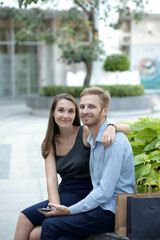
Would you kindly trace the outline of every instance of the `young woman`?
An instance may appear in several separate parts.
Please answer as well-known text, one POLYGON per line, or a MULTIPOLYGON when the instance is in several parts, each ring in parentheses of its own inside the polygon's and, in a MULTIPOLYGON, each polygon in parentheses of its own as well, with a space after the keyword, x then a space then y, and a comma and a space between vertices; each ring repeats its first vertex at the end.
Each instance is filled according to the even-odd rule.
MULTIPOLYGON (((41 226, 45 216, 38 211, 39 208, 47 207, 49 202, 69 206, 77 202, 86 197, 92 189, 92 185, 89 172, 89 163, 90 147, 87 141, 89 135, 89 131, 87 127, 80 124, 79 111, 76 101, 71 95, 65 93, 55 96, 50 111, 48 126, 45 138, 42 144, 42 154, 45 160, 45 167, 47 183, 48 200, 39 203, 25 209, 20 213, 15 233, 14 240, 40 240, 41 226), (61 176, 62 180, 58 187, 57 173, 61 176)), ((107 126, 106 130, 103 136, 102 142, 104 146, 112 144, 115 136, 115 130, 124 132, 127 135, 130 131, 128 125, 120 123, 115 125, 117 126, 111 125, 107 126)))

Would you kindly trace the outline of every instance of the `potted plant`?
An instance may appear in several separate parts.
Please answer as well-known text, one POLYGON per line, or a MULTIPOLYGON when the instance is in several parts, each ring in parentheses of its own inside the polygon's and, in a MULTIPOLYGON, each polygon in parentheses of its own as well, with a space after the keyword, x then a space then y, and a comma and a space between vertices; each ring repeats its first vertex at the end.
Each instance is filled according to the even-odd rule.
POLYGON ((106 71, 115 72, 116 74, 116 80, 118 84, 119 71, 120 72, 129 70, 130 66, 130 63, 127 56, 124 54, 113 54, 109 56, 108 56, 105 61, 104 64, 103 69, 106 71))

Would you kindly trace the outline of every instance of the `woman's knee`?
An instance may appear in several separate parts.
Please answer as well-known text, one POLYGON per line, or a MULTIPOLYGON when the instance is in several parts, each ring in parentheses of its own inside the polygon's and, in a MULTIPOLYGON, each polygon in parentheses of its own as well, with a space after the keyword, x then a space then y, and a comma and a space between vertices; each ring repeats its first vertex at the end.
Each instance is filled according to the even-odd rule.
POLYGON ((26 216, 22 213, 19 214, 18 222, 22 224, 28 224, 32 225, 32 224, 26 216))
POLYGON ((36 226, 38 227, 34 227, 29 236, 29 240, 40 240, 41 232, 41 228, 43 227, 39 226, 36 226))
POLYGON ((28 239, 28 237, 34 226, 33 225, 26 216, 22 213, 20 213, 17 224, 15 234, 14 239, 28 239))

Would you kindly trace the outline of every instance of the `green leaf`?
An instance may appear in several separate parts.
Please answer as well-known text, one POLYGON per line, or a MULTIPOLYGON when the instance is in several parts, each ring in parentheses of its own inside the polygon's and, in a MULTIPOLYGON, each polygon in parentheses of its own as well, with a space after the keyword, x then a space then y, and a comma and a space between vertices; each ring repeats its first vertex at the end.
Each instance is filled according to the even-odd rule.
POLYGON ((148 164, 141 164, 136 166, 135 169, 135 177, 137 181, 139 178, 147 176, 150 172, 151 168, 151 164, 147 163, 148 164))
POLYGON ((131 131, 135 132, 136 130, 136 132, 145 128, 145 124, 144 123, 140 123, 136 122, 138 123, 134 122, 135 123, 131 124, 130 129, 131 127, 131 131))
MULTIPOLYGON (((139 118, 139 120, 130 124, 131 131, 128 137, 133 149, 135 165, 135 175, 136 179, 138 179, 142 177, 146 177, 149 179, 153 178, 156 179, 160 179, 160 149, 159 151, 160 145, 160 118, 144 117, 146 118, 139 118)), ((144 183, 142 183, 138 187, 138 192, 144 192, 144 183)), ((152 191, 158 191, 158 188, 156 184, 153 184, 152 189, 152 191)))
POLYGON ((143 152, 143 147, 138 146, 134 146, 133 144, 132 148, 134 156, 143 152))
POLYGON ((25 8, 27 8, 27 5, 30 4, 30 0, 25 0, 25 4, 24 2, 25 8))
POLYGON ((153 129, 158 130, 160 131, 160 118, 144 117, 146 118, 139 118, 139 121, 137 121, 133 122, 130 126, 131 127, 131 131, 133 131, 133 132, 141 130, 145 128, 149 128, 153 129))
POLYGON ((142 142, 130 142, 131 146, 143 146, 146 145, 142 142))
MULTIPOLYGON (((160 175, 159 177, 160 173, 159 175, 156 171, 155 172, 152 168, 150 172, 148 175, 145 176, 149 179, 154 178, 155 179, 159 179, 160 181, 160 175)), ((152 185, 154 185, 153 183, 152 185)))
POLYGON ((137 155, 134 157, 134 162, 135 166, 140 164, 143 163, 147 162, 148 158, 148 155, 144 153, 137 155))
MULTIPOLYGON (((160 141, 156 141, 158 142, 156 143, 155 148, 160 148, 160 141)), ((158 140, 159 140, 159 139, 158 138, 158 140)))
POLYGON ((143 193, 147 192, 147 190, 145 186, 143 185, 138 185, 137 188, 137 192, 139 193, 143 193))
POLYGON ((151 140, 157 136, 157 132, 149 128, 145 128, 147 129, 144 129, 138 132, 135 136, 135 141, 140 142, 144 142, 144 141, 146 142, 147 140, 151 140))
POLYGON ((144 151, 149 151, 155 149, 158 142, 159 142, 159 143, 158 147, 160 144, 160 142, 158 138, 157 137, 154 141, 147 145, 146 146, 144 149, 144 151))
POLYGON ((33 2, 33 3, 37 3, 39 1, 37 0, 18 0, 20 9, 24 3, 25 8, 30 4, 33 2))
POLYGON ((160 161, 158 162, 153 163, 151 168, 155 171, 157 172, 155 173, 157 173, 159 177, 158 178, 160 181, 160 161))
POLYGON ((19 7, 21 8, 24 1, 25 0, 19 0, 19 7))
POLYGON ((154 151, 149 154, 148 157, 149 160, 158 161, 160 161, 160 150, 156 150, 158 151, 154 151))

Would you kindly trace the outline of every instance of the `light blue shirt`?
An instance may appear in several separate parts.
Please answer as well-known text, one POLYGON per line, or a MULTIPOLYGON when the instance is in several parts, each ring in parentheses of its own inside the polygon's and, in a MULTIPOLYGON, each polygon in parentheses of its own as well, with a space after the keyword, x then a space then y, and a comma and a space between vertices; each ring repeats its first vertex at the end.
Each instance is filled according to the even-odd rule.
POLYGON ((91 146, 90 163, 90 170, 91 178, 93 186, 93 190, 82 200, 75 204, 69 207, 70 214, 75 214, 88 211, 93 209, 99 206, 105 210, 109 210, 115 213, 116 201, 116 193, 133 193, 135 184, 134 163, 133 154, 131 146, 126 136, 122 132, 117 132, 115 136, 114 143, 106 148, 101 144, 102 135, 108 123, 107 120, 101 126, 96 139, 95 143, 93 143, 93 138, 91 134, 89 135, 88 140, 91 146))

